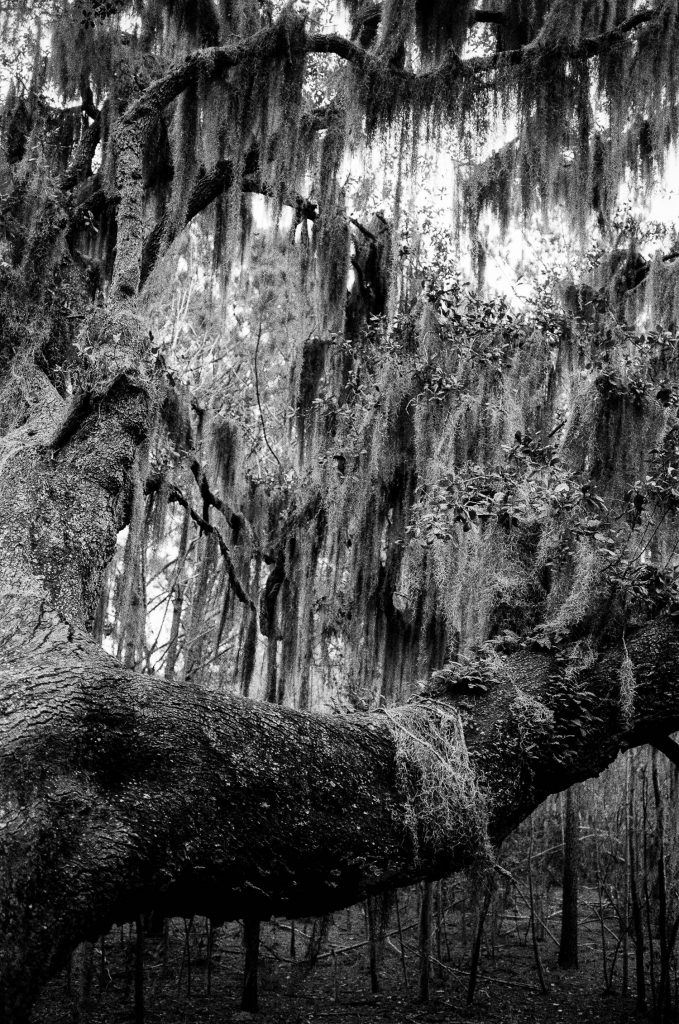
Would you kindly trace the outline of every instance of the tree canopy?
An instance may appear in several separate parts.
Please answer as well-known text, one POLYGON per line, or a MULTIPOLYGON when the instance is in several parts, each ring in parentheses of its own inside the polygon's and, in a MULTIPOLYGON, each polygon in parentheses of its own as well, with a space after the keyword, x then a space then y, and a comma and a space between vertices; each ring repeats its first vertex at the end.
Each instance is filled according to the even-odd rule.
POLYGON ((144 185, 142 280, 160 253, 192 217, 213 206, 216 259, 237 247, 242 192, 261 191, 282 205, 309 194, 323 212, 316 242, 327 272, 344 275, 346 236, 336 219, 343 213, 340 180, 343 156, 386 130, 396 130, 405 162, 419 145, 446 145, 475 158, 486 142, 504 134, 509 140, 466 179, 461 201, 471 221, 488 205, 504 220, 540 204, 547 210, 557 203, 582 233, 594 212, 604 233, 609 230, 621 180, 642 180, 661 174, 667 153, 676 140, 675 110, 676 14, 673 3, 644 6, 634 3, 384 4, 350 4, 340 9, 289 4, 279 9, 257 3, 230 5, 203 3, 7 5, 2 27, 9 82, 3 113, 4 169, 24 190, 5 211, 26 221, 38 219, 44 202, 65 202, 67 210, 60 241, 102 263, 106 279, 111 274, 116 235, 132 214, 122 163, 132 138, 140 140, 134 159, 144 185), (13 49, 22 58, 20 75, 11 78, 13 49), (50 176, 52 197, 36 183, 50 176))

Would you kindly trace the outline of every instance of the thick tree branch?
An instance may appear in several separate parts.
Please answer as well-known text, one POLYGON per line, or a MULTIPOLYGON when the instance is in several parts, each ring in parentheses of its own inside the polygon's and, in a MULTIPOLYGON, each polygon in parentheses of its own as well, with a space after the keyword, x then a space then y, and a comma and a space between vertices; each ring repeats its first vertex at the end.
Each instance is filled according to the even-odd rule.
POLYGON ((509 67, 516 67, 541 55, 547 55, 571 59, 590 58, 604 53, 617 43, 621 42, 635 29, 653 20, 658 14, 653 9, 639 12, 616 28, 596 36, 585 38, 574 44, 562 43, 558 45, 542 43, 539 36, 528 45, 512 50, 502 51, 462 60, 455 51, 451 51, 437 67, 425 73, 416 73, 388 66, 357 44, 338 33, 320 34, 309 36, 306 43, 307 52, 332 53, 350 62, 362 70, 388 70, 395 80, 414 90, 429 86, 444 76, 449 81, 453 78, 472 78, 509 67))
POLYGON ((176 224, 167 216, 163 216, 155 225, 144 241, 141 258, 140 287, 144 285, 150 274, 161 256, 173 242, 180 230, 219 196, 227 191, 233 183, 233 163, 229 160, 220 160, 208 171, 200 175, 190 194, 183 225, 176 224))
POLYGON ((287 9, 271 27, 265 28, 236 44, 220 47, 206 47, 194 51, 166 75, 152 83, 126 110, 121 120, 124 126, 155 116, 186 89, 188 85, 200 79, 210 81, 222 77, 228 70, 255 55, 264 60, 289 55, 292 35, 302 27, 303 21, 287 9))

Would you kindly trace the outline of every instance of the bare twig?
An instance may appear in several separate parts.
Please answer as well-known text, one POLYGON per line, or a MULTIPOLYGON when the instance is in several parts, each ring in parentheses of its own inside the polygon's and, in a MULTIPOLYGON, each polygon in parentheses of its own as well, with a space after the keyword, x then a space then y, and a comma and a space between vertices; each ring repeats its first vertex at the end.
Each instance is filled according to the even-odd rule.
POLYGON ((204 533, 214 535, 218 543, 225 565, 229 581, 237 597, 254 611, 256 607, 253 601, 247 593, 237 574, 228 548, 220 531, 197 513, 179 488, 175 484, 169 489, 168 500, 175 501, 184 507, 192 519, 204 533))
POLYGON ((262 429, 264 440, 270 452, 275 459, 282 474, 283 469, 279 458, 268 440, 264 415, 262 408, 260 397, 258 370, 258 354, 262 331, 262 319, 260 314, 258 333, 254 356, 254 370, 256 397, 262 425, 262 429))

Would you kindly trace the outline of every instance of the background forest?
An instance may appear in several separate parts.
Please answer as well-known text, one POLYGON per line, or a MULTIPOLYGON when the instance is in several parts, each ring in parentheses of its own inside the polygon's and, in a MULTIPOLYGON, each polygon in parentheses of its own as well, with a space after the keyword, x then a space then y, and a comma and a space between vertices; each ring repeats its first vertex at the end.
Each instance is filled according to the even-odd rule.
MULTIPOLYGON (((679 618, 677 511, 679 507, 679 204, 670 184, 677 166, 677 3, 585 2, 292 3, 64 0, 58 4, 9 3, 0 12, 3 103, 0 129, 0 431, 31 450, 30 425, 54 400, 68 410, 49 446, 56 460, 140 364, 154 385, 152 414, 131 463, 118 546, 78 611, 94 639, 125 668, 173 685, 334 716, 378 712, 394 727, 401 761, 419 766, 424 841, 454 833, 470 874, 370 896, 350 911, 261 925, 256 916, 221 928, 202 916, 127 915, 130 924, 79 946, 36 1008, 35 1020, 191 1019, 263 1007, 267 1019, 548 1019, 625 1019, 632 1010, 669 1022, 678 1014, 679 855, 676 839, 679 751, 664 729, 634 732, 640 680, 626 643, 649 621, 679 618), (577 746, 601 711, 586 674, 615 644, 624 652, 616 676, 616 722, 629 750, 600 778, 551 797, 498 851, 491 848, 468 745, 483 741, 478 707, 501 683, 511 694, 513 745, 521 749, 527 785, 544 796, 592 773, 577 746), (444 746, 420 715, 449 701, 458 709, 444 746), (530 683, 523 656, 548 659, 548 696, 530 683)), ((76 521, 61 568, 83 558, 76 521)), ((64 603, 78 604, 64 568, 64 603)))

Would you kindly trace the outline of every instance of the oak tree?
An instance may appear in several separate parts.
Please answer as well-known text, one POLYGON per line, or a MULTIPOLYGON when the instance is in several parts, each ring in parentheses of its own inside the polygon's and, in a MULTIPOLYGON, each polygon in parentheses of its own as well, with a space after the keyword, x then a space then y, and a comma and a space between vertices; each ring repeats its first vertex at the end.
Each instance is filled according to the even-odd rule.
POLYGON ((340 12, 292 3, 279 7, 249 0, 13 0, 1 12, 3 87, 0 222, 0 1016, 10 1023, 26 1019, 40 985, 63 965, 75 945, 145 911, 229 918, 324 912, 390 888, 492 859, 492 848, 548 795, 600 771, 625 747, 653 741, 673 753, 668 736, 679 724, 677 603, 673 570, 678 496, 676 275, 671 243, 655 260, 622 243, 619 187, 660 179, 677 136, 677 4, 672 1, 348 2, 340 12), (288 461, 264 435, 271 469, 255 482, 233 455, 234 429, 168 367, 151 334, 146 296, 185 227, 200 219, 222 287, 232 287, 243 254, 248 195, 267 196, 273 223, 291 207, 300 289, 314 298, 315 332, 297 339, 288 461), (397 195, 419 144, 446 149, 470 166, 460 179, 457 218, 482 253, 480 224, 489 210, 504 227, 536 211, 563 218, 574 241, 599 232, 601 278, 565 286, 562 309, 544 300, 526 313, 464 290, 458 278, 429 267, 419 291, 395 295, 403 248, 397 224, 355 219, 345 196, 346 154, 389 137, 398 143, 397 195), (128 527, 128 579, 119 602, 129 629, 145 513, 159 499, 186 513, 178 550, 200 535, 205 581, 217 566, 231 597, 224 616, 241 633, 231 688, 210 686, 196 654, 167 654, 164 675, 140 671, 139 637, 113 655, 101 648, 101 596, 119 532, 128 527), (312 712, 321 653, 362 711, 337 716, 312 712), (261 676, 269 701, 247 699, 259 650, 261 676), (628 306, 633 298, 660 326, 641 332, 628 306))

